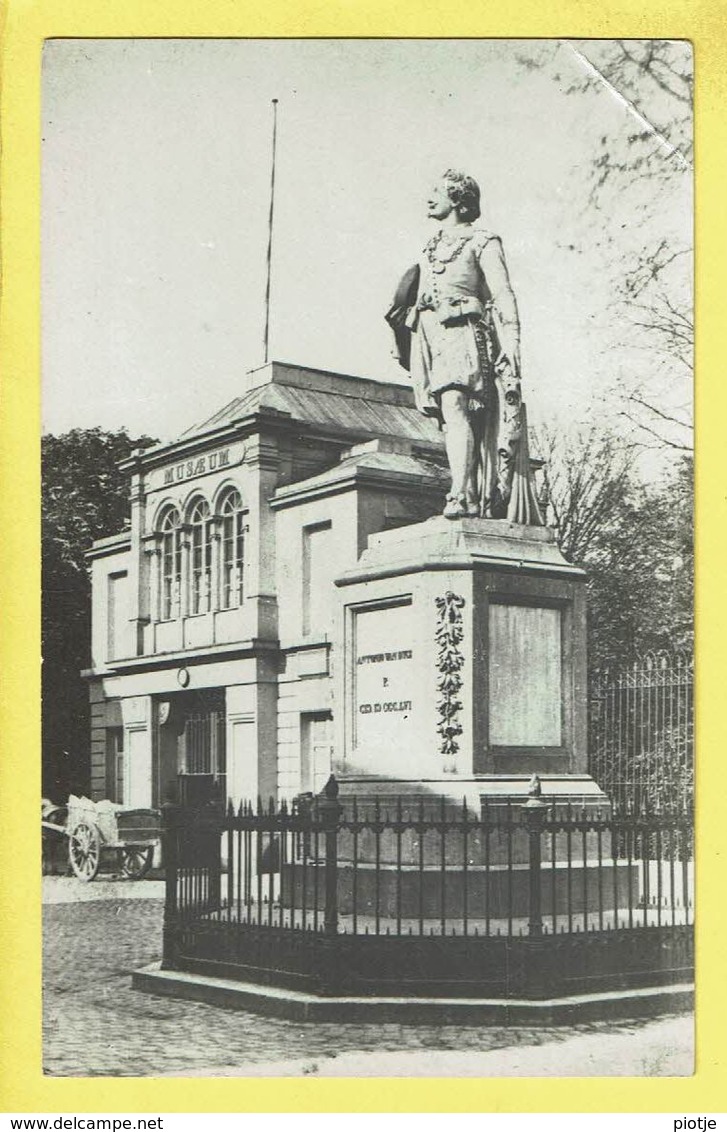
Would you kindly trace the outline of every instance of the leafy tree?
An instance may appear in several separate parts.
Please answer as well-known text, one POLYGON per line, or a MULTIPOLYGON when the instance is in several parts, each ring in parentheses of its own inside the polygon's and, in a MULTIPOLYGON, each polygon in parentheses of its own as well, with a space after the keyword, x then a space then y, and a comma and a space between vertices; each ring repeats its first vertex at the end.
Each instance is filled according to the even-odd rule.
POLYGON ((665 482, 655 487, 632 480, 626 491, 621 505, 595 539, 583 562, 588 572, 590 662, 592 667, 623 664, 650 650, 677 649, 691 651, 693 639, 693 553, 691 459, 685 458, 675 466, 665 482))
POLYGON ((104 432, 98 428, 45 436, 42 441, 42 641, 43 656, 42 701, 43 794, 62 801, 69 792, 89 791, 89 720, 88 689, 80 674, 90 663, 90 572, 84 556, 94 539, 116 533, 130 523, 128 479, 118 471, 118 462, 129 456, 133 449, 155 443, 148 436, 133 440, 126 431, 104 432))

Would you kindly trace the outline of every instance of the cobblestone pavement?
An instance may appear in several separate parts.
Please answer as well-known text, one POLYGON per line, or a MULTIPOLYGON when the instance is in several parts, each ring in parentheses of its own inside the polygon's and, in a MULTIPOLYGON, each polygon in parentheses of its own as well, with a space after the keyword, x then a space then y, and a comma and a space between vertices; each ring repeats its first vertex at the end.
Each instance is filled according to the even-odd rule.
MULTIPOLYGON (((676 1072, 649 1059, 647 1035, 659 1022, 599 1023, 565 1027, 431 1026, 319 1023, 297 1023, 208 1005, 151 996, 131 989, 131 971, 160 959, 162 914, 161 885, 153 881, 96 881, 84 886, 72 879, 52 877, 44 880, 44 1061, 46 1074, 61 1076, 114 1076, 282 1074, 286 1063, 299 1063, 291 1071, 325 1073, 325 1058, 391 1051, 410 1055, 418 1051, 467 1051, 468 1073, 472 1074, 472 1054, 513 1049, 513 1073, 518 1048, 547 1045, 552 1060, 553 1046, 583 1034, 640 1035, 644 1038, 643 1055, 630 1071, 635 1074, 676 1072), (81 900, 70 899, 81 889, 81 900)), ((684 1073, 688 1071, 691 1020, 685 1017, 674 1020, 686 1052, 684 1073)), ((416 1060, 408 1056, 404 1073, 416 1074, 416 1060)), ((423 1058, 423 1072, 433 1073, 431 1056, 423 1058)), ((507 1060, 499 1060, 496 1074, 507 1075, 507 1060)), ((604 1063, 603 1074, 615 1071, 604 1063)))

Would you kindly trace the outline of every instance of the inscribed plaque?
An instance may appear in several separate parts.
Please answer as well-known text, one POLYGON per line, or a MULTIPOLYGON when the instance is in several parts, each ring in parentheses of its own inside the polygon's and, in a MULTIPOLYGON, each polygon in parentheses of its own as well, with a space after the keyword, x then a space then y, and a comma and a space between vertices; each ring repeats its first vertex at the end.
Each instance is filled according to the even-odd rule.
POLYGON ((562 744, 562 673, 561 612, 557 609, 492 603, 489 614, 489 742, 495 746, 544 746, 557 747, 562 744))
POLYGON ((353 695, 355 738, 355 746, 378 750, 401 748, 411 737, 413 686, 412 608, 410 603, 358 611, 355 618, 353 695))

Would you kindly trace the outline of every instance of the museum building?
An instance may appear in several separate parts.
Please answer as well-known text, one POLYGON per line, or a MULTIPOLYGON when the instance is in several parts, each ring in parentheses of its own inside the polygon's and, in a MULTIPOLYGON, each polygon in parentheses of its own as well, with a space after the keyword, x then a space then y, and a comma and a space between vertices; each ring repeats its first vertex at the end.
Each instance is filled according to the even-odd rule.
POLYGON ((354 568, 372 536, 438 515, 448 482, 442 438, 435 423, 417 411, 410 387, 272 362, 247 374, 241 396, 172 443, 136 450, 122 466, 130 481, 131 522, 127 530, 95 542, 89 553, 92 569, 92 667, 87 672, 91 704, 91 794, 133 807, 149 807, 176 800, 290 798, 302 792, 319 790, 330 774, 342 688, 335 621, 339 604, 335 580, 354 568))

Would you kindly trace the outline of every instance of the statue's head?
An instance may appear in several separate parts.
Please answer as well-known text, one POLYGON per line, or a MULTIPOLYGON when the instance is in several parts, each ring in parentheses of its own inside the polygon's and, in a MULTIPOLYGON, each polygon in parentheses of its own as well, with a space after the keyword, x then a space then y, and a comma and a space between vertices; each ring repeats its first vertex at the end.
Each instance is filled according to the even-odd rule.
POLYGON ((448 195, 462 221, 469 222, 477 220, 480 216, 480 190, 476 181, 471 177, 459 171, 448 169, 443 175, 442 180, 448 195))

